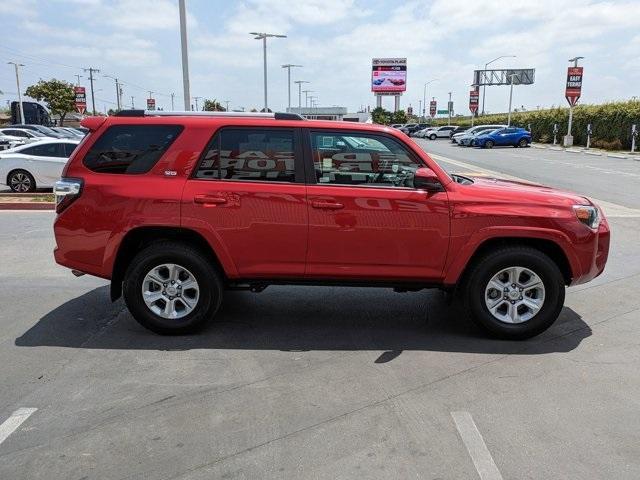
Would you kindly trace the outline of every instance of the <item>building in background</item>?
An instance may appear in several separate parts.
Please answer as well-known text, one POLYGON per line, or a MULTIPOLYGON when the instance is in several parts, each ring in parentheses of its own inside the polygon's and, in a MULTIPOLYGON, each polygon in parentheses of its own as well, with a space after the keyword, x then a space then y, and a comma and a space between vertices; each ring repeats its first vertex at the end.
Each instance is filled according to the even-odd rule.
POLYGON ((347 115, 347 108, 343 107, 292 107, 286 109, 287 113, 293 113, 298 114, 308 119, 325 120, 343 120, 344 116, 347 115))

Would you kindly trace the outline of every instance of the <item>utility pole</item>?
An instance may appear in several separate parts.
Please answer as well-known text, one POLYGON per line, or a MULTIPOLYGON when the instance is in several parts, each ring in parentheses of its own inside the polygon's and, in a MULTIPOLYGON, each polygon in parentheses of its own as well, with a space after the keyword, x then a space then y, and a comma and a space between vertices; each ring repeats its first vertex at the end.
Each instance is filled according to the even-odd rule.
POLYGON ((76 86, 80 86, 80 78, 84 78, 81 75, 77 74, 73 76, 76 76, 77 80, 76 86))
POLYGON ((187 111, 191 110, 190 105, 190 90, 189 77, 188 56, 187 33, 185 0, 179 0, 179 11, 180 23, 181 45, 182 63, 183 79, 183 88, 184 110, 187 111))
POLYGON ((95 117, 96 114, 95 103, 94 91, 94 87, 93 84, 94 78, 93 74, 96 73, 100 73, 100 70, 91 67, 87 69, 82 69, 86 72, 87 70, 89 73, 90 87, 91 91, 92 107, 92 113, 95 117))
POLYGON ((451 100, 452 92, 448 92, 449 97, 448 106, 448 126, 452 125, 451 124, 451 100))
POLYGON ((20 124, 25 124, 24 111, 20 84, 19 71, 19 67, 23 66, 25 65, 14 62, 9 62, 7 63, 14 65, 15 69, 17 89, 18 99, 20 118, 20 124))
POLYGON ((195 111, 199 111, 198 100, 202 98, 201 96, 194 96, 195 104, 195 111))
POLYGON ((293 82, 297 84, 298 84, 298 107, 300 110, 301 106, 301 96, 302 90, 301 92, 301 87, 303 83, 310 83, 309 81, 299 80, 293 82))
POLYGON ((253 32, 248 33, 255 36, 254 39, 263 41, 263 71, 264 93, 264 112, 268 112, 267 89, 267 38, 286 38, 286 35, 273 34, 267 33, 253 32))
POLYGON ((104 75, 104 77, 111 78, 115 80, 116 92, 116 100, 117 110, 121 110, 120 93, 120 85, 118 79, 109 75, 104 75))
POLYGON ((229 106, 230 102, 231 101, 227 100, 222 101, 226 104, 226 109, 227 113, 229 110, 229 106))
POLYGON ((303 93, 305 93, 305 108, 308 108, 308 98, 309 98, 308 94, 314 92, 311 90, 304 90, 303 93))
POLYGON ((172 92, 170 95, 171 99, 171 110, 174 111, 174 101, 175 93, 172 92))
POLYGON ((131 109, 135 109, 134 100, 134 96, 131 96, 131 109))
POLYGON ((283 67, 281 68, 286 68, 287 70, 287 75, 288 97, 288 107, 290 110, 291 106, 291 68, 294 67, 304 67, 301 65, 290 64, 286 64, 281 66, 283 67))

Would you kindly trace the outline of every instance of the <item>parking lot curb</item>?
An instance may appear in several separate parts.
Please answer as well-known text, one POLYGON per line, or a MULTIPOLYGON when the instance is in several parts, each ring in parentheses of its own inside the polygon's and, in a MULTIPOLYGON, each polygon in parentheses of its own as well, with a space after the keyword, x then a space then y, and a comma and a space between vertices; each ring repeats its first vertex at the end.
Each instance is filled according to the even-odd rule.
POLYGON ((608 157, 619 158, 624 159, 628 159, 629 157, 629 156, 621 154, 615 154, 609 153, 605 155, 608 157))
POLYGON ((590 155, 598 156, 602 156, 603 154, 600 152, 585 150, 583 153, 590 155))
POLYGON ((0 210, 22 210, 20 211, 29 210, 55 210, 55 204, 51 202, 4 202, 0 201, 0 210))

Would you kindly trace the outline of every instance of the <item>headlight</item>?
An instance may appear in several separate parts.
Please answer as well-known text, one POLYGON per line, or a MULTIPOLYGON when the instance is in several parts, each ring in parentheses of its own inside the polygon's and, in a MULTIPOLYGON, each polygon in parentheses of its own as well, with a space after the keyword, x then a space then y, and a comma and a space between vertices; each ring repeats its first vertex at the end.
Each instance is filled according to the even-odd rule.
POLYGON ((580 222, 584 224, 593 229, 597 229, 599 226, 601 218, 597 207, 593 206, 581 205, 574 205, 573 208, 577 218, 580 222))

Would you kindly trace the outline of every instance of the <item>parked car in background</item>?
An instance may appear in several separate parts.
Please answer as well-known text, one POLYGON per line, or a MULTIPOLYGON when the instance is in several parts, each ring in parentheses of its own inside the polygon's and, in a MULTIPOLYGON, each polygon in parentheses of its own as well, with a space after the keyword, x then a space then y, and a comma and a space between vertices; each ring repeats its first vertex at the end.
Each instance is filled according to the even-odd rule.
POLYGON ((0 129, 0 135, 5 135, 22 139, 24 143, 30 143, 43 140, 49 138, 54 138, 52 137, 48 137, 42 133, 37 130, 24 129, 13 127, 5 127, 0 129))
POLYGON ((550 327, 562 312, 566 285, 582 284, 598 276, 605 267, 609 249, 610 229, 599 207, 583 196, 538 185, 449 174, 402 133, 382 126, 329 121, 310 122, 287 113, 269 117, 216 115, 154 114, 133 111, 121 116, 87 117, 82 122, 94 132, 71 156, 56 187, 55 260, 78 275, 85 273, 111 280, 110 295, 114 301, 123 295, 130 313, 141 325, 161 334, 182 334, 195 331, 215 318, 227 289, 261 291, 272 284, 367 285, 408 290, 434 287, 457 293, 467 315, 493 335, 514 340, 535 336, 550 327))
POLYGON ((419 130, 414 133, 414 136, 420 138, 426 138, 427 135, 433 130, 437 129, 439 127, 435 127, 431 126, 423 129, 419 130))
POLYGON ((422 130, 428 126, 428 124, 426 123, 419 123, 410 129, 409 130, 409 136, 411 136, 415 135, 418 131, 422 130))
POLYGON ((452 131, 458 126, 443 126, 435 129, 427 133, 426 138, 433 140, 437 138, 450 138, 452 131))
POLYGON ((10 149, 22 145, 26 143, 22 137, 18 137, 6 135, 0 135, 0 151, 10 149))
POLYGON ((36 131, 41 133, 45 136, 51 138, 65 138, 61 134, 55 131, 51 128, 43 125, 29 124, 14 124, 9 127, 16 129, 21 129, 25 130, 36 131))
POLYGON ((59 134, 62 138, 78 138, 79 134, 75 131, 71 131, 71 130, 65 127, 61 127, 58 126, 54 127, 49 127, 55 132, 59 134))
POLYGON ((81 140, 75 139, 46 139, 41 141, 25 145, 0 153, 0 183, 8 186, 16 193, 32 192, 37 188, 52 188, 54 184, 60 177, 67 160, 81 140))
POLYGON ((470 128, 466 131, 461 133, 455 134, 452 137, 458 145, 463 146, 469 146, 473 138, 477 135, 482 132, 493 130, 500 128, 506 128, 506 125, 479 125, 470 128))
POLYGON ((406 124, 391 124, 390 127, 398 129, 404 126, 406 124))
POLYGON ((495 146, 502 146, 525 147, 529 146, 531 142, 531 133, 525 129, 516 127, 507 127, 483 132, 477 135, 472 141, 472 146, 484 148, 492 148, 495 146))
POLYGON ((408 135, 411 130, 419 124, 416 123, 408 123, 399 128, 399 130, 408 135))
POLYGON ((463 133, 469 129, 471 127, 464 126, 466 127, 461 126, 458 126, 451 132, 451 136, 450 137, 453 143, 456 143, 456 140, 453 138, 457 135, 459 135, 463 133))

